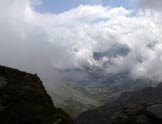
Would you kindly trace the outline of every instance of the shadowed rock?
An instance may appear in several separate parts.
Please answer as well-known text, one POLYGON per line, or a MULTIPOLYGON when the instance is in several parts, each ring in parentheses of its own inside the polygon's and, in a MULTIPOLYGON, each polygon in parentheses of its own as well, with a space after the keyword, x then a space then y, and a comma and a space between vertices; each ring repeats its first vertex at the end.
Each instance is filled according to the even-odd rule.
POLYGON ((0 87, 1 87, 5 85, 7 85, 6 79, 0 76, 0 87))
POLYGON ((78 123, 79 124, 91 124, 97 122, 99 123, 97 124, 162 124, 162 83, 161 83, 156 87, 149 87, 135 91, 131 92, 127 92, 120 95, 116 100, 112 102, 102 106, 92 112, 92 111, 81 114, 76 120, 78 123), (100 118, 96 118, 98 117, 93 115, 99 115, 100 118), (102 120, 108 120, 108 123, 107 123, 102 120), (107 114, 107 116, 103 116, 105 115, 106 112, 107 114))
POLYGON ((35 74, 31 74, 14 69, 5 67, 4 66, 0 66, 0 80, 1 84, 0 91, 0 124, 54 124, 52 123, 58 121, 58 119, 62 118, 62 122, 61 120, 59 124, 74 124, 72 120, 66 112, 65 112, 61 109, 55 108, 51 99, 43 86, 41 81, 37 75, 35 74))

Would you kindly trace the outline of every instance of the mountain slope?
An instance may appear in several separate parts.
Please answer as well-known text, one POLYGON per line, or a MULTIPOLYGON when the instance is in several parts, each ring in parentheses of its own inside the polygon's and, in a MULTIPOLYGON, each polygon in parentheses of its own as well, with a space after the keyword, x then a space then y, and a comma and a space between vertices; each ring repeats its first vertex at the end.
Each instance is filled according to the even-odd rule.
POLYGON ((59 87, 57 84, 57 89, 60 89, 58 90, 53 91, 53 94, 50 95, 52 95, 54 100, 55 100, 55 105, 62 108, 68 112, 72 117, 76 117, 77 116, 81 113, 90 109, 93 109, 100 106, 102 104, 97 100, 90 96, 90 92, 87 90, 85 88, 74 85, 71 84, 65 81, 61 81, 59 87), (75 110, 74 108, 75 106, 75 110))
POLYGON ((52 124, 56 122, 58 124, 73 124, 73 122, 69 115, 65 113, 62 109, 55 108, 50 98, 46 92, 40 80, 37 75, 33 75, 28 73, 22 72, 18 70, 1 66, 0 67, 0 124, 52 124))
POLYGON ((151 85, 155 83, 154 81, 147 79, 141 77, 140 79, 134 79, 130 76, 128 72, 119 73, 115 74, 105 73, 103 69, 96 67, 86 67, 83 69, 76 68, 74 69, 61 70, 59 71, 61 75, 65 75, 65 78, 58 83, 57 89, 52 91, 51 94, 50 94, 55 101, 55 104, 60 107, 61 107, 74 117, 78 116, 81 113, 88 110, 92 110, 100 106, 113 101, 114 100, 122 93, 128 91, 132 91, 136 89, 140 89, 151 85), (73 109, 73 106, 75 106, 75 109, 73 109))
POLYGON ((161 124, 162 122, 162 108, 161 110, 162 102, 162 83, 161 83, 156 87, 149 87, 139 90, 132 92, 127 92, 120 95, 120 97, 113 102, 105 105, 93 111, 88 111, 84 113, 81 114, 77 119, 78 124, 125 124, 161 124), (96 117, 101 117, 99 118, 96 117))

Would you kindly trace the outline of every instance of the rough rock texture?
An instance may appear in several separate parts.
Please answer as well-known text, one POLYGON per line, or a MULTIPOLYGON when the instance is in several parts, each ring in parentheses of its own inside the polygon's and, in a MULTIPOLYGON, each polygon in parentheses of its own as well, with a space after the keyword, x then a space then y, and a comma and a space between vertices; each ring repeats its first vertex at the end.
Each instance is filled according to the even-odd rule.
POLYGON ((154 105, 149 105, 151 106, 147 107, 146 112, 148 113, 146 113, 148 117, 150 117, 153 121, 151 122, 155 122, 161 124, 162 124, 162 104, 152 104, 154 105))
POLYGON ((107 124, 111 123, 111 119, 109 113, 107 112, 106 111, 103 115, 102 111, 98 110, 99 111, 95 110, 93 111, 91 111, 85 112, 78 117, 77 124, 107 124))
POLYGON ((97 124, 162 124, 162 83, 161 83, 156 87, 148 87, 137 91, 131 92, 127 92, 120 95, 120 97, 111 103, 105 105, 93 111, 87 112, 82 113, 76 120, 77 123, 80 124, 92 124, 97 122, 97 124), (93 115, 99 115, 100 118, 96 118, 98 117, 93 115), (104 115, 106 114, 107 116, 104 115), (106 121, 103 120, 108 120, 106 121))
POLYGON ((112 123, 115 124, 162 124, 161 112, 162 110, 161 108, 162 104, 146 105, 138 104, 140 105, 135 105, 132 107, 129 106, 124 108, 111 119, 113 120, 112 123))
POLYGON ((0 87, 1 87, 5 85, 7 85, 6 79, 5 78, 0 76, 0 87))
POLYGON ((0 124, 73 124, 73 122, 71 118, 61 109, 55 108, 50 98, 46 92, 40 80, 37 75, 34 75, 14 69, 5 67, 4 66, 0 66, 0 124))

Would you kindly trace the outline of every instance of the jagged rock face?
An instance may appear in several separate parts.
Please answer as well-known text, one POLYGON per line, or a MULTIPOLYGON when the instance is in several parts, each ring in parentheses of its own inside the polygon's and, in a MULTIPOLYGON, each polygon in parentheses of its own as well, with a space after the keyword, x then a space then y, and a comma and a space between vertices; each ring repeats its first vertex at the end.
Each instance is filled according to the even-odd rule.
POLYGON ((127 106, 129 107, 124 108, 118 113, 114 116, 112 120, 112 124, 162 124, 162 118, 161 114, 162 110, 162 104, 145 105, 140 104, 138 105, 134 105, 133 107, 127 106))
POLYGON ((1 87, 7 84, 6 79, 5 78, 0 76, 0 87, 1 87))
POLYGON ((77 119, 77 124, 110 124, 111 123, 111 119, 109 113, 107 112, 106 111, 103 115, 102 111, 94 112, 96 111, 90 111, 88 112, 86 114, 86 112, 82 114, 78 117, 79 119, 78 121, 77 119))
POLYGON ((162 124, 162 83, 155 87, 149 87, 136 91, 132 92, 128 92, 121 94, 121 96, 117 99, 111 103, 105 105, 93 111, 93 113, 91 112, 86 112, 81 114, 76 120, 78 123, 79 124, 92 124, 94 121, 94 124, 97 120, 98 124, 162 124), (96 116, 93 115, 98 115, 99 113, 101 118, 97 118, 96 116), (103 120, 109 120, 109 122, 103 122, 103 120), (103 116, 105 115, 106 112, 107 114, 107 116, 103 116))
POLYGON ((156 105, 149 106, 147 109, 147 111, 157 116, 157 117, 162 119, 162 104, 154 104, 156 105))
POLYGON ((147 115, 151 118, 155 120, 157 122, 162 123, 162 104, 156 104, 152 105, 148 107, 147 108, 146 110, 148 114, 147 115))
MULTIPOLYGON (((0 87, 3 87, 1 86, 7 85, 7 83, 4 78, 0 76, 0 87)), ((3 99, 0 99, 0 112, 4 111, 4 109, 7 108, 3 105, 1 104, 4 102, 3 99)))
POLYGON ((33 75, 28 73, 17 71, 19 70, 9 68, 2 66, 0 66, 0 124, 51 124, 56 123, 58 124, 58 119, 59 121, 60 119, 59 124, 73 124, 72 120, 62 109, 58 109, 54 107, 52 102, 50 98, 47 94, 40 80, 37 75, 33 75))

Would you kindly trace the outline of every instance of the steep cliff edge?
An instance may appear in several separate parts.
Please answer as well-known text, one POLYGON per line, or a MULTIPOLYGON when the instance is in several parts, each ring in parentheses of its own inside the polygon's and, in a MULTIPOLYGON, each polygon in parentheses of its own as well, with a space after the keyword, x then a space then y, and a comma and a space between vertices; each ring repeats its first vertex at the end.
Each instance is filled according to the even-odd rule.
POLYGON ((41 81, 37 75, 34 75, 14 69, 2 66, 0 66, 0 124, 73 124, 73 122, 69 115, 65 113, 62 109, 59 109, 54 107, 50 97, 48 95, 43 86, 41 81))

